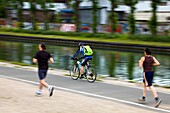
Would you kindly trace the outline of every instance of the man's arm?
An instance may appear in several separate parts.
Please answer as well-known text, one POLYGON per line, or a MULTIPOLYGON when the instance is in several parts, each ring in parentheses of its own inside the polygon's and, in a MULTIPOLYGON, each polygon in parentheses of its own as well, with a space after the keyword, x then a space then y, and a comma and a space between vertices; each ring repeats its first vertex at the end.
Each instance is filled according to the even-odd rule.
POLYGON ((78 49, 76 53, 71 57, 74 58, 80 53, 80 49, 78 49))
POLYGON ((50 64, 54 63, 54 59, 51 57, 50 56, 49 62, 50 64))
POLYGON ((153 66, 159 66, 160 64, 158 60, 154 57, 153 58, 154 61, 153 66))
POLYGON ((141 58, 139 61, 139 68, 142 68, 143 67, 143 63, 145 59, 146 58, 142 57, 141 58))
POLYGON ((35 58, 34 57, 32 61, 34 62, 32 63, 37 63, 37 59, 35 58))

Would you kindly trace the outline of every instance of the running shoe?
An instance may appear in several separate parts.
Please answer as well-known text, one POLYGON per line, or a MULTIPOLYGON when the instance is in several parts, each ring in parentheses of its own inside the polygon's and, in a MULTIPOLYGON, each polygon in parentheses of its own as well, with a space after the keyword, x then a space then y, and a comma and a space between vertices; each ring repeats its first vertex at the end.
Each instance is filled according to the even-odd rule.
POLYGON ((82 74, 81 74, 79 78, 81 79, 85 78, 86 74, 86 72, 82 74))
POLYGON ((84 75, 83 74, 78 78, 83 79, 84 77, 84 75))
POLYGON ((50 86, 49 91, 49 97, 51 97, 53 95, 54 87, 52 86, 50 86))
POLYGON ((163 99, 158 99, 156 102, 155 108, 156 107, 157 107, 161 104, 162 100, 163 99))
POLYGON ((138 101, 143 102, 147 101, 146 100, 142 98, 138 98, 138 101))
POLYGON ((36 96, 41 96, 42 94, 42 92, 41 91, 37 91, 36 94, 36 96))

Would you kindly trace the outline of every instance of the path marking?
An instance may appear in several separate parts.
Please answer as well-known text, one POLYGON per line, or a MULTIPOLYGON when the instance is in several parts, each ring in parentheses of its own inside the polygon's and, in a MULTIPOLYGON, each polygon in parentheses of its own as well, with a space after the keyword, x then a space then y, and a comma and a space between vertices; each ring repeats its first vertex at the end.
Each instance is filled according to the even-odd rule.
MULTIPOLYGON (((96 94, 89 93, 81 91, 70 89, 62 87, 54 86, 56 89, 67 91, 76 93, 85 95, 90 96, 97 97, 98 98, 110 100, 119 102, 132 105, 139 106, 145 108, 147 108, 153 110, 164 112, 170 113, 170 110, 169 110, 158 108, 153 107, 144 105, 137 103, 124 100, 114 98, 100 95, 96 94)), ((6 76, 4 75, 0 75, 0 77, 5 78, 6 78, 10 79, 24 82, 33 84, 37 85, 40 83, 37 82, 26 80, 13 77, 6 76)))

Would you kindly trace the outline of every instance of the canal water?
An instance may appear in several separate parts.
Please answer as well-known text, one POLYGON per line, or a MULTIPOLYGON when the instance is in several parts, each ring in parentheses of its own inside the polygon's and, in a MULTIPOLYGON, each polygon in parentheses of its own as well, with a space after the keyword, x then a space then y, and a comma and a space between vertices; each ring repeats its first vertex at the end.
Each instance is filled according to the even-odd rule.
MULTIPOLYGON (((111 50, 101 50, 93 48, 94 52, 93 59, 91 62, 92 68, 93 66, 96 70, 99 76, 108 76, 113 77, 119 80, 130 80, 138 82, 142 82, 142 70, 138 68, 138 61, 143 55, 143 51, 137 53, 131 52, 126 52, 111 50)), ((35 54, 38 50, 38 45, 34 43, 13 42, 1 41, 0 42, 0 60, 11 61, 24 63, 28 64, 32 64, 32 59, 35 54)), ((69 70, 70 66, 75 62, 71 60, 70 61, 71 56, 78 50, 77 46, 73 47, 61 46, 47 45, 47 51, 48 51, 52 54, 55 61, 55 63, 49 66, 55 68, 69 70)), ((152 54, 160 61, 161 65, 154 68, 155 73, 154 82, 157 85, 162 86, 166 86, 170 87, 170 56, 168 55, 162 55, 156 54, 152 54)))

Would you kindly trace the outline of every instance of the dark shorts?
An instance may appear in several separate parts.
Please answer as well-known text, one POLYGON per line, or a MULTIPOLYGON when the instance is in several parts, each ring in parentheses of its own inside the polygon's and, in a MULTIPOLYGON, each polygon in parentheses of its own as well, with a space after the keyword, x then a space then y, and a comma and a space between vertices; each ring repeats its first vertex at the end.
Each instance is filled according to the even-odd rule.
POLYGON ((45 79, 47 74, 47 70, 43 69, 39 69, 38 71, 39 79, 41 80, 45 79))
POLYGON ((84 66, 86 65, 89 60, 92 60, 92 58, 87 58, 83 59, 83 60, 81 65, 84 66))
MULTIPOLYGON (((143 72, 145 73, 145 77, 148 84, 148 86, 152 86, 153 79, 154 75, 154 72, 143 72)), ((145 79, 143 79, 144 84, 145 83, 145 79)))

